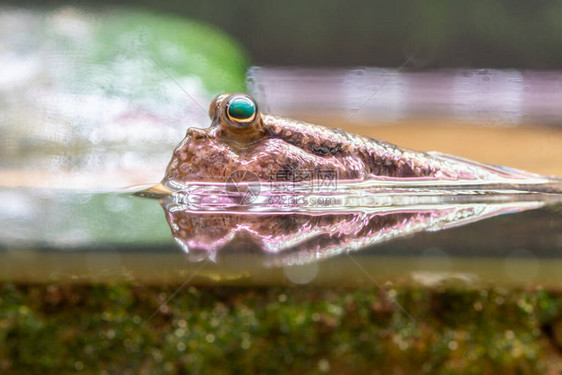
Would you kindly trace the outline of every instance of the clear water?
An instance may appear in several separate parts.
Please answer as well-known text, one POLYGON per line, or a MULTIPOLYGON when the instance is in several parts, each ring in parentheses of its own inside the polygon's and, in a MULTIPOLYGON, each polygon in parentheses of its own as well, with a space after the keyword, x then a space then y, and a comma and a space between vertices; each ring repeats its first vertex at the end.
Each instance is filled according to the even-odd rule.
POLYGON ((179 282, 191 277, 194 284, 222 283, 252 285, 265 285, 293 283, 331 285, 363 285, 372 278, 379 282, 437 284, 442 283, 532 285, 556 286, 562 284, 562 274, 558 272, 562 263, 562 204, 544 206, 540 199, 515 200, 504 202, 423 204, 352 210, 337 213, 307 211, 296 214, 284 212, 255 212, 193 211, 176 214, 176 223, 187 220, 192 223, 190 232, 174 237, 165 219, 174 208, 174 202, 162 201, 168 212, 166 216, 158 200, 135 197, 127 193, 94 194, 26 189, 1 189, 0 194, 1 260, 0 271, 3 279, 18 281, 51 281, 104 282, 127 280, 153 284, 179 282))

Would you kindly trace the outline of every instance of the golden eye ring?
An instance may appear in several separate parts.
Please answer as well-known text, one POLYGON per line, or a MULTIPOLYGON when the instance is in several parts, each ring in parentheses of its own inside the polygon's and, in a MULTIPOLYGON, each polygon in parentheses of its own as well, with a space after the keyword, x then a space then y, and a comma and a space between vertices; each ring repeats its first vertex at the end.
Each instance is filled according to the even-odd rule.
POLYGON ((253 121, 256 117, 257 111, 257 107, 255 102, 251 98, 244 96, 235 96, 228 101, 226 107, 226 114, 229 120, 238 123, 249 123, 253 121))

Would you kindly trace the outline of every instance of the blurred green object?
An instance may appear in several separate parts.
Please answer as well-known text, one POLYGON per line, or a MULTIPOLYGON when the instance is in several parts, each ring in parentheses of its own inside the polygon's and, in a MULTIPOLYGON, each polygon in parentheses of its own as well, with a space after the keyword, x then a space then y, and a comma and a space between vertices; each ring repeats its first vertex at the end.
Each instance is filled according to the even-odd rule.
POLYGON ((239 44, 213 26, 190 19, 131 9, 114 9, 94 10, 66 6, 51 10, 0 7, 0 114, 0 186, 20 186, 97 191, 113 191, 126 186, 159 182, 175 146, 183 138, 188 127, 208 127, 207 107, 212 98, 222 92, 246 91, 246 75, 249 59, 239 44))
POLYGON ((108 63, 121 54, 143 54, 157 63, 164 63, 164 67, 172 77, 191 75, 199 77, 208 91, 213 93, 245 91, 245 77, 249 62, 240 45, 216 28, 199 21, 191 20, 186 18, 141 11, 121 11, 111 13, 99 20, 91 53, 102 63, 108 63))
POLYGON ((180 17, 139 10, 118 10, 104 14, 92 14, 96 20, 93 24, 91 44, 87 45, 93 62, 110 67, 124 58, 132 56, 142 56, 154 62, 153 69, 163 68, 173 78, 192 76, 200 78, 206 90, 213 94, 228 91, 245 91, 245 77, 249 60, 238 43, 216 28, 202 22, 180 17))

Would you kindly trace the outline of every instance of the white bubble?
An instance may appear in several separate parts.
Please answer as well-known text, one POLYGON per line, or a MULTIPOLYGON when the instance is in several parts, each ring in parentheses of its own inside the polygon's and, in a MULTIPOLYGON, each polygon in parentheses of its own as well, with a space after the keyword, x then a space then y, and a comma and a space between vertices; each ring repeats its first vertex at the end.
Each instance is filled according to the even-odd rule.
POLYGON ((318 367, 319 371, 324 373, 329 372, 331 367, 329 361, 325 359, 321 359, 318 363, 318 367))
POLYGON ((284 266, 284 272, 285 276, 292 282, 298 284, 308 284, 316 278, 318 271, 318 263, 309 263, 311 264, 300 265, 284 266))
POLYGON ((458 342, 454 340, 450 340, 448 344, 448 348, 452 351, 456 350, 458 347, 458 342))

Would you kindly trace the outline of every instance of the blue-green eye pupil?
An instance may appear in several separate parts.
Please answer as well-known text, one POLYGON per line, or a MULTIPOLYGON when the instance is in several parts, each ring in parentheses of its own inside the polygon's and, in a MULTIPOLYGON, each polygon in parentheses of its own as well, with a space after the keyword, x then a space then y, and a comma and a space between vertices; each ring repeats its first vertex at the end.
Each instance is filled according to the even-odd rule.
POLYGON ((255 104, 250 99, 244 98, 236 98, 229 103, 227 111, 230 118, 234 120, 242 121, 247 120, 245 121, 252 120, 255 114, 256 110, 255 104))

